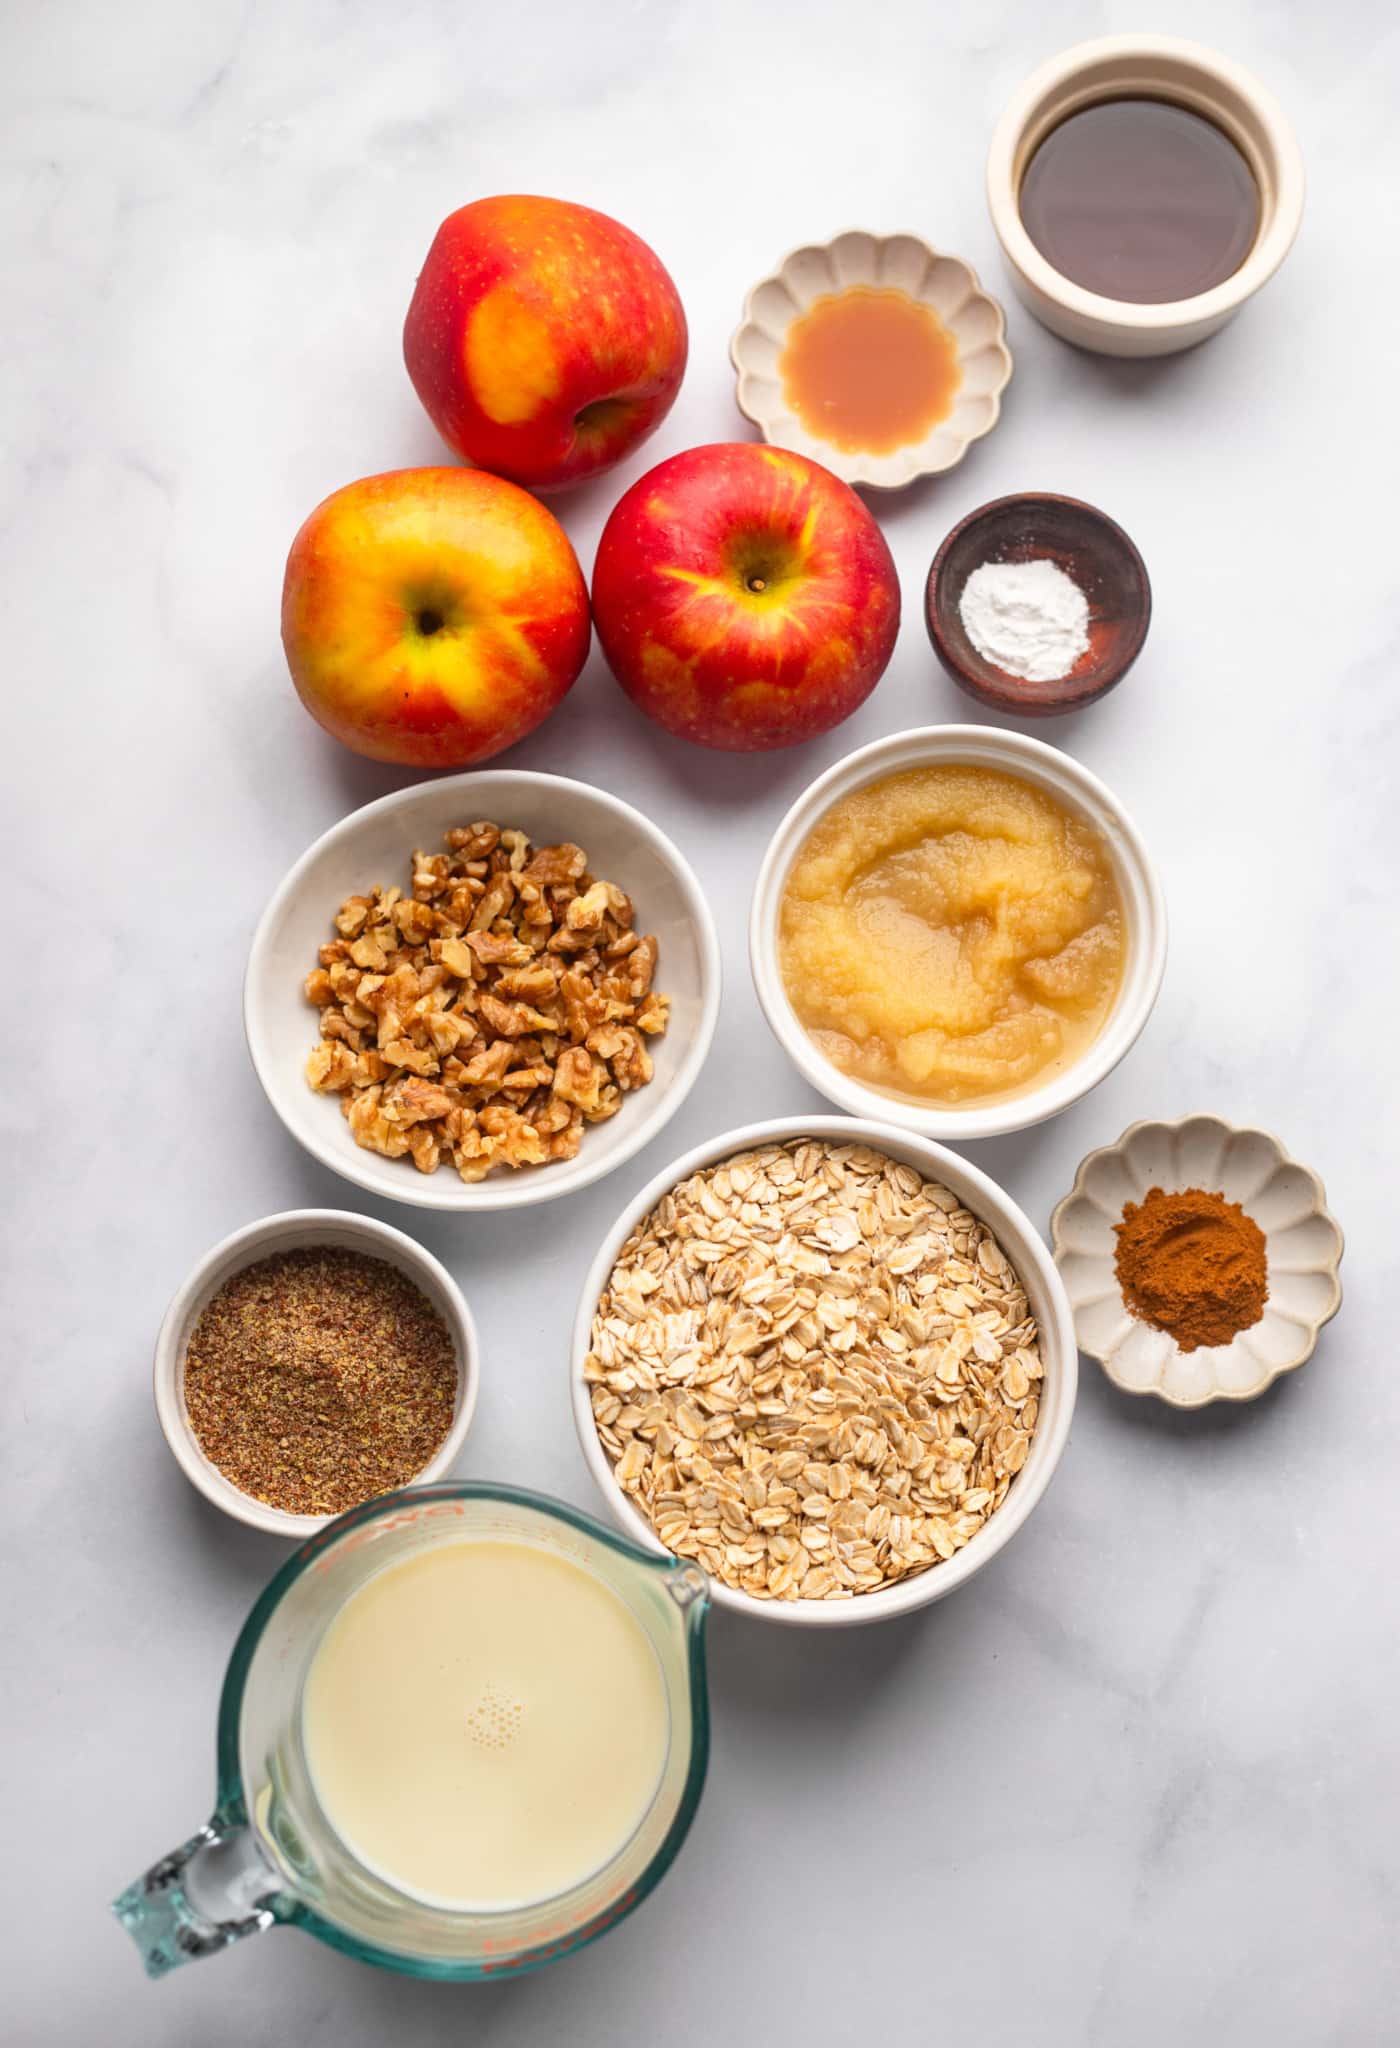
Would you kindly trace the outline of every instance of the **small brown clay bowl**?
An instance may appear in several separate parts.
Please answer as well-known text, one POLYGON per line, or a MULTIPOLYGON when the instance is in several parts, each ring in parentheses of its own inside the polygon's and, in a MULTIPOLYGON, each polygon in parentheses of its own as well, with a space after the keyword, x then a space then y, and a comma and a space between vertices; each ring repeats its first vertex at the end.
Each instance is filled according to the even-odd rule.
POLYGON ((1048 493, 1020 493, 989 502, 964 518, 947 535, 934 557, 926 587, 925 610, 930 639, 945 668, 965 692, 998 710, 1022 716, 1048 716, 1077 709, 1106 694, 1123 678, 1141 650, 1151 617, 1151 588, 1143 559, 1127 534, 1107 515, 1083 501, 1048 493), (1021 562, 1048 557, 1082 588, 1090 608, 1089 645, 1069 675, 1042 683, 1017 677, 992 666, 972 645, 961 621, 960 602, 968 577, 985 562, 1021 562))

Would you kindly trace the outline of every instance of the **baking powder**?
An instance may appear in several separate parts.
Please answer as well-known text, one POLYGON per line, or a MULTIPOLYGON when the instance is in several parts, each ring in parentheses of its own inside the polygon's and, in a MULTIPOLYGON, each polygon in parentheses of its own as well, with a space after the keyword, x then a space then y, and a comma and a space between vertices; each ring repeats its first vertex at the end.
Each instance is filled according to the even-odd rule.
POLYGON ((960 598, 960 618, 970 641, 984 660, 1007 673, 1036 683, 1056 680, 1068 675, 1089 645, 1089 607, 1082 589, 1049 558, 1025 562, 983 563, 969 576, 960 598))

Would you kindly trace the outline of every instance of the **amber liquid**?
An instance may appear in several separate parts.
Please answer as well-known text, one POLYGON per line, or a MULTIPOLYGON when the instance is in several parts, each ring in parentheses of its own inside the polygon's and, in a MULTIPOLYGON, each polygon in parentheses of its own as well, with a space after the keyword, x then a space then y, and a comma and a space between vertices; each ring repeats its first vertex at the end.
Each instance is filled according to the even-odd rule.
POLYGON ((808 432, 846 452, 887 453, 919 441, 950 412, 961 378, 955 341, 932 312, 898 289, 859 286, 820 298, 788 330, 778 366, 787 402, 808 432))
POLYGON ((1221 129, 1185 107, 1149 98, 1102 101, 1069 116, 1042 141, 1023 175, 1019 203, 1022 220, 1035 246, 1062 276, 1101 296, 1129 303, 1153 304, 1187 300, 1209 290, 1237 272, 1255 241, 1260 221, 1260 197, 1246 158, 1221 129))

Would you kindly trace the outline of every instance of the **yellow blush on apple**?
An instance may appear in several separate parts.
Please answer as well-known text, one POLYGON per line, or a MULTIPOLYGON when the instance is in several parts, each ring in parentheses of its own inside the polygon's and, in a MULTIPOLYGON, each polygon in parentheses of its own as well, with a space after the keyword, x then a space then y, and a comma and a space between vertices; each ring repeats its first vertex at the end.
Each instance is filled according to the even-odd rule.
POLYGON ((404 327, 404 359, 413 386, 443 439, 461 458, 540 491, 576 483, 605 470, 637 447, 661 422, 674 400, 687 363, 686 319, 673 280, 648 245, 624 225, 586 206, 540 197, 505 195, 478 200, 457 210, 440 225, 417 282, 404 327))
POLYGON ((362 755, 415 767, 462 768, 483 761, 532 732, 569 690, 587 658, 591 631, 586 584, 566 534, 548 510, 518 486, 483 471, 435 466, 385 473, 344 486, 315 509, 292 542, 281 601, 283 642, 294 684, 306 708, 328 732, 362 755))

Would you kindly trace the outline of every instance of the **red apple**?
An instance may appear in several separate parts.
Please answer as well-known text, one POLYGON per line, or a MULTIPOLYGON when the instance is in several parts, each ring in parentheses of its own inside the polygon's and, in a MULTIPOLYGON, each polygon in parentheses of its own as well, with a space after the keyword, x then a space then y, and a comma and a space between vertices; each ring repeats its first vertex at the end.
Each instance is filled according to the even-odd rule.
POLYGON ((286 568, 282 606, 282 638, 293 680, 304 705, 325 729, 360 754, 415 767, 462 768, 487 759, 532 731, 563 698, 584 664, 591 641, 587 589, 569 540, 551 512, 518 486, 481 471, 432 466, 371 476, 336 491, 310 515, 293 542, 286 568))
POLYGON ((633 485, 613 510, 599 543, 592 588, 595 625, 607 659, 620 684, 644 712, 673 733, 711 747, 743 752, 780 747, 824 733, 849 716, 873 690, 892 654, 900 618, 900 591, 893 558, 874 518, 850 486, 800 454, 760 443, 700 446, 661 463, 633 485))
POLYGON ((687 359, 687 329, 681 302, 670 276, 647 245, 625 226, 587 207, 546 198, 503 196, 476 201, 451 214, 440 226, 416 285, 404 328, 404 357, 415 389, 443 439, 463 459, 540 490, 576 483, 605 470, 631 452, 660 424, 678 392, 687 359))

